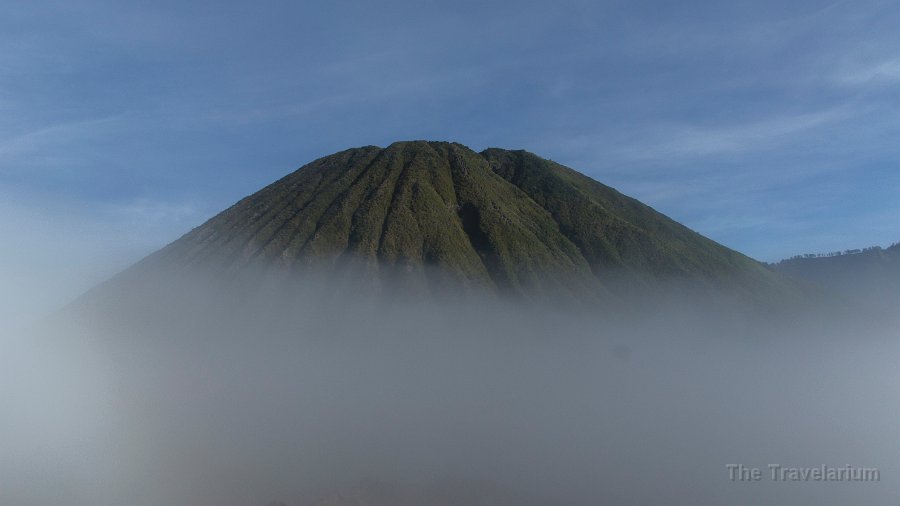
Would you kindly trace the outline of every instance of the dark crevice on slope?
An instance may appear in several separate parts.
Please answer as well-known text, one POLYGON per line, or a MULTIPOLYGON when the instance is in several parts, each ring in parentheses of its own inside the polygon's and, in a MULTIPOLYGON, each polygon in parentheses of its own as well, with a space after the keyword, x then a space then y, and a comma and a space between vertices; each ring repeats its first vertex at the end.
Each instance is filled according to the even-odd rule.
POLYGON ((477 207, 468 202, 459 206, 458 215, 467 238, 468 238, 469 244, 476 253, 489 273, 493 272, 494 260, 491 256, 493 252, 490 240, 480 226, 480 212, 477 207))

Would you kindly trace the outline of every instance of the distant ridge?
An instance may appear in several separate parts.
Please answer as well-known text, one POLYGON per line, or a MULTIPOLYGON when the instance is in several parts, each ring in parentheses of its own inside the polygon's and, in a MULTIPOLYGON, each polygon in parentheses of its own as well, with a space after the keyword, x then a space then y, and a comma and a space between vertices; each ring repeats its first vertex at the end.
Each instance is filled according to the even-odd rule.
POLYGON ((774 270, 826 289, 867 307, 894 311, 900 298, 900 242, 887 248, 873 247, 819 255, 800 255, 771 265, 774 270))

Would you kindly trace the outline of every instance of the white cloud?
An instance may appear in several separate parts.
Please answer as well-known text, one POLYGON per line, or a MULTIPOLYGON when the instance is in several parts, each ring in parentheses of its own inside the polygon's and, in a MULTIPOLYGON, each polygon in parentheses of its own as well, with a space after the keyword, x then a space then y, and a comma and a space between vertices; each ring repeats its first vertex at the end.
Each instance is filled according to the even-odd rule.
POLYGON ((900 57, 885 60, 865 66, 859 66, 841 71, 836 74, 834 79, 838 84, 856 86, 860 85, 887 84, 900 82, 900 57))

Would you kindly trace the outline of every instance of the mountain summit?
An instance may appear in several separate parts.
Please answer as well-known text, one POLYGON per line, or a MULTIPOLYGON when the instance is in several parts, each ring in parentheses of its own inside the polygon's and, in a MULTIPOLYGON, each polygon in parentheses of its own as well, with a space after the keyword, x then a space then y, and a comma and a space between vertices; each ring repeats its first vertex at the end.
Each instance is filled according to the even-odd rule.
POLYGON ((619 287, 686 279, 708 286, 723 287, 746 294, 762 294, 783 283, 780 277, 758 262, 706 238, 645 205, 574 170, 527 152, 491 148, 479 153, 457 143, 412 141, 395 143, 385 148, 370 146, 351 149, 318 159, 241 201, 152 256, 148 261, 201 267, 224 273, 239 272, 252 266, 300 272, 312 268, 345 281, 382 287, 391 284, 433 292, 443 287, 473 287, 506 294, 591 290, 608 293, 619 287))

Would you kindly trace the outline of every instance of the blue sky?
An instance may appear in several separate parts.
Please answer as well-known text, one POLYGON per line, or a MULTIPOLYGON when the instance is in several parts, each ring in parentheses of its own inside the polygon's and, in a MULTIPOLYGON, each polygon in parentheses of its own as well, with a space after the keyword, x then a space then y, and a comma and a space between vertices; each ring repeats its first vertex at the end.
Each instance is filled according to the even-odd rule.
POLYGON ((625 1, 493 2, 489 1, 281 2, 86 2, 4 1, 0 25, 0 230, 19 238, 0 248, 1 272, 42 271, 100 264, 114 271, 170 241, 243 196, 314 159, 348 147, 420 138, 458 141, 478 150, 491 146, 526 149, 573 167, 638 199, 726 245, 766 261, 794 255, 900 242, 900 3, 884 1, 625 1))

